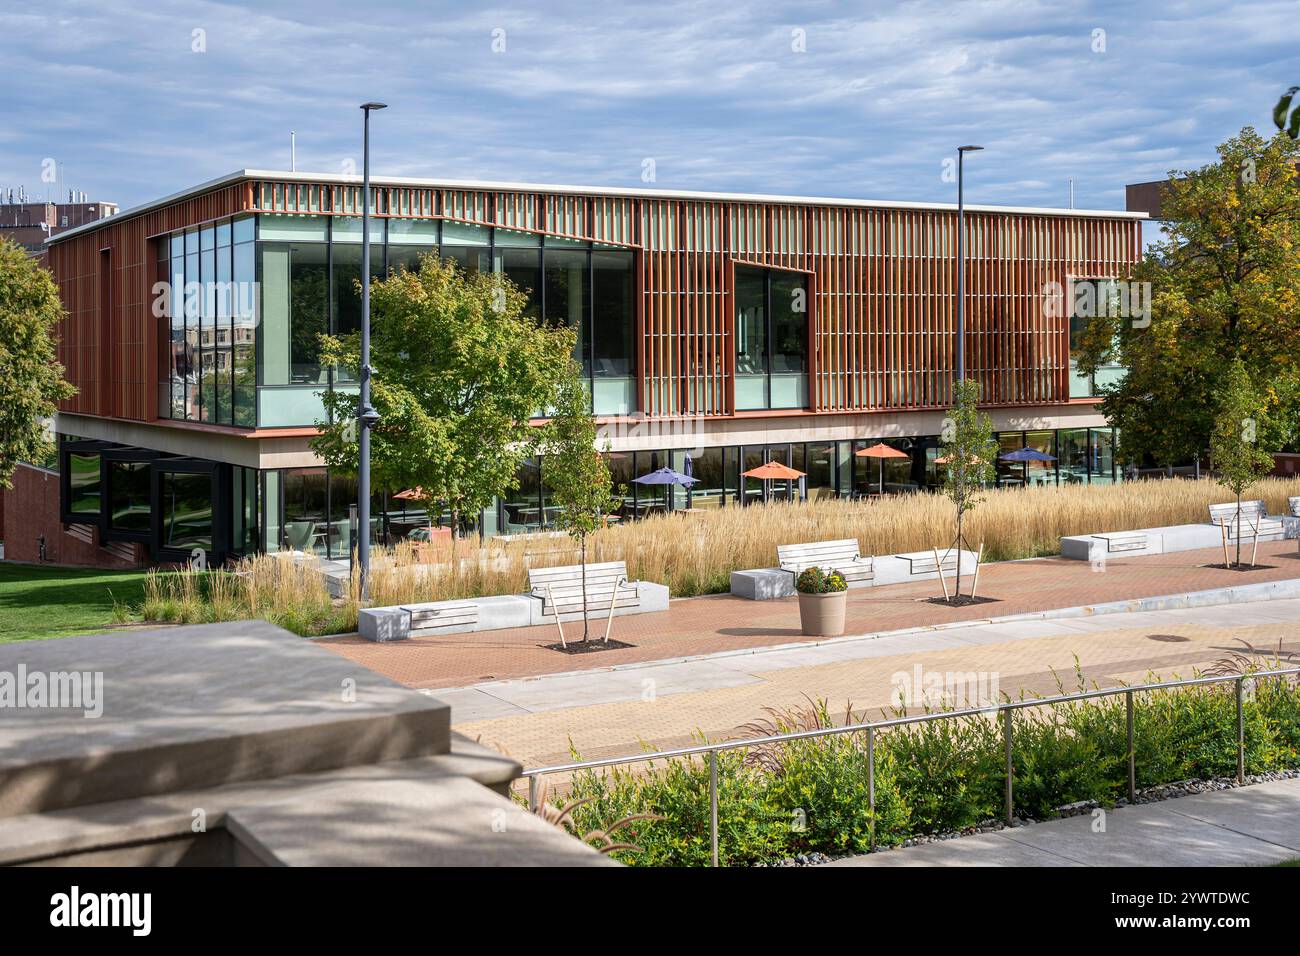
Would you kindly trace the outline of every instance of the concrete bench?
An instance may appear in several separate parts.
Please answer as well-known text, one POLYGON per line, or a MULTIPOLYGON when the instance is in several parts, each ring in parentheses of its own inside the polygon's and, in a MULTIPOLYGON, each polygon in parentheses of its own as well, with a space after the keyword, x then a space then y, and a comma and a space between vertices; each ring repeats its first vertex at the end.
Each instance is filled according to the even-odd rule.
POLYGON ((515 595, 482 596, 471 601, 457 600, 363 609, 359 612, 358 629, 362 637, 377 642, 404 640, 413 636, 435 636, 529 626, 533 624, 535 602, 530 595, 515 595))
POLYGON ((1126 532, 1100 533, 1090 537, 1103 543, 1107 554, 1130 552, 1148 552, 1148 534, 1143 531, 1128 531, 1126 532))
MULTIPOLYGON (((908 571, 911 576, 930 575, 937 575, 938 568, 934 551, 919 552, 899 554, 894 556, 908 564, 908 571)), ((949 572, 955 572, 957 567, 957 550, 949 549, 939 553, 939 561, 945 574, 949 572)), ((972 552, 966 551, 963 556, 963 570, 969 567, 973 570, 973 562, 969 562, 965 556, 976 557, 972 552)))
POLYGON ((1285 523, 1280 519, 1270 517, 1262 500, 1241 501, 1239 510, 1236 501, 1209 505, 1210 522, 1216 526, 1226 528, 1228 540, 1233 543, 1239 539, 1262 539, 1285 536, 1285 523))
POLYGON ((734 571, 730 575, 730 594, 750 600, 771 600, 795 596, 794 577, 788 572, 780 568, 764 568, 734 571))
POLYGON ((616 609, 627 611, 640 606, 640 593, 636 582, 628 582, 625 561, 587 564, 585 571, 581 565, 529 569, 530 594, 542 602, 541 611, 543 620, 553 619, 559 632, 562 646, 567 646, 561 622, 564 616, 588 617, 594 612, 608 612, 606 631, 603 640, 608 641, 610 626, 616 609))
POLYGON ((870 556, 864 557, 860 555, 857 539, 842 539, 812 543, 777 545, 778 565, 784 571, 790 572, 796 579, 801 572, 812 567, 818 567, 825 571, 838 570, 850 585, 856 582, 870 582, 874 577, 873 561, 870 556))
POLYGON ((478 605, 473 603, 432 602, 430 603, 402 606, 402 610, 408 612, 410 621, 410 630, 411 634, 434 633, 441 631, 451 631, 472 630, 477 626, 479 614, 478 605))

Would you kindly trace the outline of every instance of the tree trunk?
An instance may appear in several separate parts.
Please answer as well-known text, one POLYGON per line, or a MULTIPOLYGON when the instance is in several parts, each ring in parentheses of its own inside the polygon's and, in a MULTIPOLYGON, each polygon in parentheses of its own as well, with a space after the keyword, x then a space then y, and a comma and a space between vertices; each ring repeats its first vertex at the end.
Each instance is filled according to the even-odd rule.
POLYGON ((1235 567, 1239 568, 1241 564, 1241 525, 1240 521, 1241 517, 1241 491, 1237 491, 1237 503, 1235 520, 1237 541, 1236 546, 1235 567))
POLYGON ((589 638, 589 625, 587 605, 586 576, 586 537, 584 534, 580 539, 582 602, 583 624, 583 644, 587 643, 589 638))
MULTIPOLYGON (((954 596, 954 604, 960 598, 961 578, 962 538, 963 509, 959 507, 957 517, 956 558, 956 572, 954 596)), ((942 554, 940 560, 939 574, 942 575, 942 554)))

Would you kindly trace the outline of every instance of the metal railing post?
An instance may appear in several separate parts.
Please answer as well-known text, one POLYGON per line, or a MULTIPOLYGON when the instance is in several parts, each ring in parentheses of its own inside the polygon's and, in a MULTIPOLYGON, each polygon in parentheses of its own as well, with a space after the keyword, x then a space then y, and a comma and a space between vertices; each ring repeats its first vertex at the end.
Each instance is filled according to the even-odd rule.
POLYGON ((1128 799, 1130 803, 1136 803, 1136 773, 1135 750, 1134 717, 1134 700, 1133 693, 1130 689, 1126 694, 1126 724, 1127 746, 1128 776, 1128 799))
POLYGON ((1243 703, 1244 683, 1244 677, 1238 677, 1235 682, 1236 688, 1237 752, 1237 781, 1238 785, 1244 784, 1245 768, 1244 715, 1243 703))
POLYGON ((866 729, 867 755, 868 764, 867 771, 867 780, 869 815, 869 846, 873 852, 876 847, 876 820, 874 766, 874 735, 873 728, 869 727, 866 729))
POLYGON ((718 816, 718 781, 717 750, 710 750, 709 755, 710 789, 710 826, 711 848, 711 863, 714 868, 719 867, 719 839, 718 816))
POLYGON ((1009 706, 1003 708, 1003 713, 1005 752, 1005 821, 1009 826, 1013 821, 1014 817, 1013 800, 1013 761, 1012 752, 1013 748, 1012 721, 1012 711, 1009 706))
POLYGON ((534 774, 529 777, 528 794, 528 803, 530 811, 535 812, 538 806, 539 775, 534 774))

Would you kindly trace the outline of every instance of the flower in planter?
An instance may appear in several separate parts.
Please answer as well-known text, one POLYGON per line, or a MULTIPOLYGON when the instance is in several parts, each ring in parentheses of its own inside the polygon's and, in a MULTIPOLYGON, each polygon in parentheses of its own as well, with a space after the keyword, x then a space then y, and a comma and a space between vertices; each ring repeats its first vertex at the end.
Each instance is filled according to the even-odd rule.
POLYGON ((816 565, 801 572, 796 581, 796 589, 799 593, 814 594, 835 593, 847 590, 847 582, 841 573, 837 570, 824 571, 816 565))

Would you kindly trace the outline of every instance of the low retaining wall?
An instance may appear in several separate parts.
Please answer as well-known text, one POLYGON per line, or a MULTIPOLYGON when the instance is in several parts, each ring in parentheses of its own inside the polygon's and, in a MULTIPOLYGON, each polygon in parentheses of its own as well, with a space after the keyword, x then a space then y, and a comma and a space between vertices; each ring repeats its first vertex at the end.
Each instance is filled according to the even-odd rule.
MULTIPOLYGON (((1209 523, 1160 527, 1124 532, 1069 536, 1060 538, 1062 557, 1079 560, 1100 560, 1221 547, 1223 538, 1220 527, 1209 523), (1134 540, 1145 536, 1141 547, 1132 547, 1134 540)), ((1259 542, 1269 542, 1300 537, 1300 518, 1284 516, 1275 519, 1283 521, 1284 533, 1259 535, 1259 542)), ((1242 538, 1243 547, 1250 547, 1252 539, 1242 538)), ((1235 540, 1229 546, 1235 548, 1235 540)))
MULTIPOLYGON (((795 576, 792 572, 776 568, 732 571, 730 578, 730 592, 735 596, 753 600, 769 600, 795 596, 795 576)), ((873 557, 874 579, 849 582, 849 589, 885 586, 939 578, 936 571, 914 571, 919 562, 926 560, 933 564, 931 551, 873 557)), ((975 569, 977 557, 975 552, 965 550, 960 553, 963 576, 975 569)), ((945 577, 951 579, 955 573, 950 566, 945 571, 945 577)))

